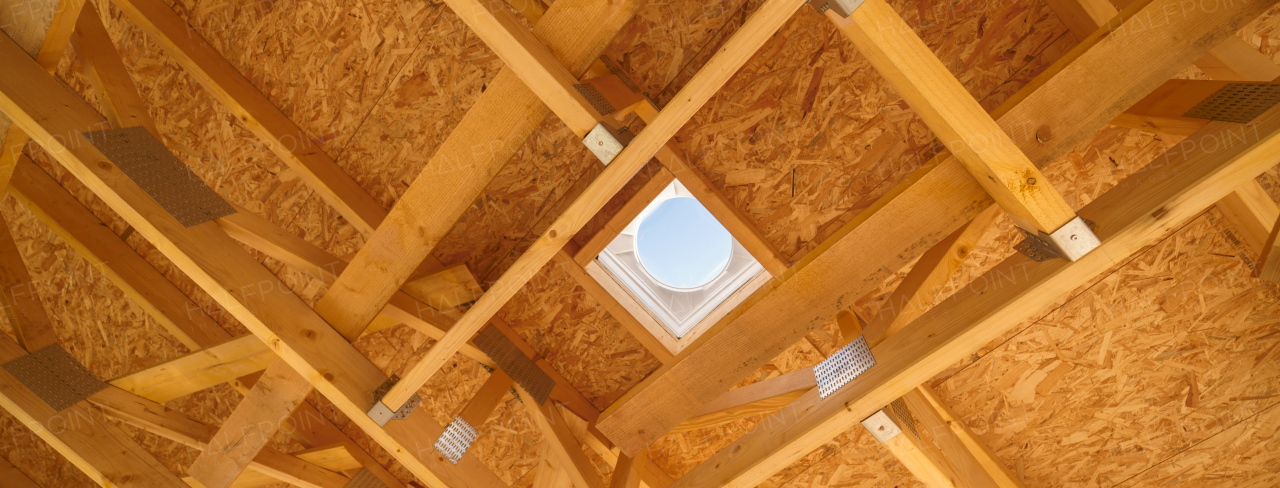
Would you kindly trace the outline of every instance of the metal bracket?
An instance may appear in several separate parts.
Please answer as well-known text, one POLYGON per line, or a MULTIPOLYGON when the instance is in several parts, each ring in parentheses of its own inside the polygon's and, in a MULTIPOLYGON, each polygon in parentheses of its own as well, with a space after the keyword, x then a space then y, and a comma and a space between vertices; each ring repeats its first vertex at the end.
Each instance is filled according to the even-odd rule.
POLYGON ((379 425, 384 427, 389 420, 400 420, 408 417, 417 406, 422 402, 422 398, 416 394, 412 396, 397 410, 392 410, 386 405, 381 400, 400 379, 397 375, 393 375, 374 391, 374 396, 375 402, 367 414, 379 425))
POLYGON ((825 13, 830 8, 843 17, 848 18, 865 0, 813 0, 808 3, 820 14, 825 13))
POLYGON ((16 378, 48 405, 56 411, 61 411, 106 388, 107 384, 90 372, 64 349, 60 344, 52 344, 33 352, 16 358, 3 364, 3 369, 16 378))
MULTIPOLYGON (((483 328, 473 339, 473 344, 490 358, 503 371, 526 391, 540 404, 544 404, 555 386, 555 381, 498 329, 490 324, 483 328)), ((521 396, 516 394, 516 399, 521 396)))
POLYGON ((882 409, 873 414, 869 417, 861 421, 862 425, 882 444, 892 439, 902 432, 901 428, 892 420, 886 412, 882 409))
POLYGON ((632 140, 632 135, 626 129, 614 130, 601 121, 585 136, 582 142, 603 164, 608 165, 623 149, 632 140))
POLYGON ((904 401, 900 397, 891 402, 890 406, 898 420, 907 427, 907 429, 913 433, 918 440, 920 437, 917 428, 904 401))
POLYGON ((1070 261, 1076 261, 1102 244, 1092 229, 1092 223, 1078 216, 1051 233, 1033 232, 1020 228, 1027 239, 1016 245, 1014 249, 1038 262, 1059 257, 1063 257, 1070 261))
POLYGON ((1182 116, 1187 117, 1241 123, 1247 123, 1268 110, 1280 101, 1280 85, 1267 83, 1233 83, 1227 85, 1199 103, 1182 116))
POLYGON ((382 482, 379 478, 366 468, 361 468, 342 488, 387 488, 386 484, 382 482))
POLYGON ((460 417, 456 417, 449 424, 434 445, 435 449, 441 453, 452 463, 456 465, 460 459, 477 437, 477 432, 469 423, 460 417))
POLYGON ((820 394, 820 398, 824 399, 876 364, 864 336, 860 336, 817 365, 813 368, 820 394))

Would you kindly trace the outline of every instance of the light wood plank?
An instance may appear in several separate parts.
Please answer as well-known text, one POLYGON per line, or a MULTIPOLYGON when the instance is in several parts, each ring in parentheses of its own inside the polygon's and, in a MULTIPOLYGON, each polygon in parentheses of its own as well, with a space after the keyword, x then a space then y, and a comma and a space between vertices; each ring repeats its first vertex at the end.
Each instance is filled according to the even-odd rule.
POLYGON ((501 370, 495 370, 482 386, 480 390, 471 398, 457 415, 473 427, 477 427, 484 424, 492 413, 502 401, 514 384, 513 380, 501 370))
MULTIPOLYGON (((187 486, 149 453, 133 442, 132 438, 104 418, 102 412, 93 408, 87 401, 81 401, 58 413, 6 371, 0 369, 0 406, 91 479, 103 486, 135 487, 142 488, 162 487, 179 488, 187 486)), ((21 347, 6 337, 0 337, 0 362, 8 362, 25 354, 21 347)))
POLYGON ((1111 122, 1112 125, 1168 134, 1187 136, 1201 129, 1208 121, 1204 119, 1195 119, 1182 116, 1190 109, 1228 84, 1224 81, 1204 80, 1170 80, 1133 105, 1111 122))
POLYGON ((868 344, 873 346, 884 338, 894 334, 923 314, 931 307, 937 295, 963 263, 1000 214, 999 207, 990 207, 922 255, 909 273, 887 299, 888 314, 883 306, 871 319, 866 329, 868 344))
POLYGON ((1280 207, 1271 198, 1263 187, 1256 180, 1247 183, 1217 203, 1217 207, 1228 221, 1232 222, 1242 235, 1240 239, 1244 242, 1245 246, 1255 254, 1261 256, 1264 251, 1266 242, 1274 226, 1270 224, 1280 218, 1280 207))
POLYGON ((1248 125, 1215 122, 1207 125, 1199 136, 1245 138, 1245 142, 1212 153, 1193 148, 1184 153, 1175 147, 1144 172, 1145 177, 1107 192, 1080 210, 1080 215, 1095 222, 1102 247, 1073 264, 1062 259, 1036 262, 1016 253, 988 273, 990 286, 982 290, 965 289, 872 349, 877 365, 823 401, 813 390, 788 408, 792 421, 770 424, 740 438, 677 482, 680 487, 723 486, 752 486, 830 439, 832 433, 844 430, 1004 333, 1008 328, 1044 310, 1136 252, 1168 235, 1238 186, 1271 167, 1280 153, 1280 108, 1273 108, 1248 125))
POLYGON ((258 454, 254 459, 253 469, 282 481, 304 488, 343 488, 350 480, 346 477, 294 456, 273 450, 267 449, 258 454))
POLYGON ((318 138, 300 128, 276 107, 210 45, 167 5, 158 0, 115 0, 114 4, 157 44, 214 98, 224 105, 246 129, 263 141, 271 151, 297 173, 303 181, 359 231, 367 237, 382 222, 387 213, 384 207, 366 192, 319 147, 318 138))
POLYGON ((277 356, 254 335, 249 334, 211 347, 199 350, 174 360, 111 380, 110 384, 153 401, 164 402, 202 390, 267 368, 277 356))
MULTIPOLYGON (((945 154, 935 158, 791 267, 792 272, 758 291, 678 356, 675 361, 656 371, 603 412, 597 426, 627 454, 637 453, 815 328, 827 323, 841 308, 838 303, 866 295, 893 271, 901 268, 990 205, 988 196, 958 163, 945 154)), ((1128 20, 1118 24, 1115 35, 1098 32, 1046 70, 992 114, 1035 165, 1047 165, 1095 133, 1127 107, 1135 103, 1241 25, 1260 14, 1268 5, 1240 3, 1218 11, 1180 18, 1154 32, 1177 32, 1177 44, 1161 34, 1128 35, 1128 20), (1037 127, 1048 127, 1052 136, 1042 142, 1033 136, 1037 127)), ((1174 0, 1155 0, 1126 15, 1159 15, 1160 8, 1177 8, 1174 0)))
POLYGON ((147 105, 138 92, 113 42, 101 21, 95 6, 91 2, 84 5, 82 13, 76 22, 75 31, 71 38, 71 43, 94 90, 103 99, 104 115, 114 128, 143 126, 158 138, 162 136, 147 110, 147 105))
POLYGON ((639 473, 633 469, 633 458, 623 455, 619 458, 614 468, 614 472, 610 481, 609 488, 637 488, 641 485, 641 481, 639 473))
MULTIPOLYGON (((646 325, 641 322, 642 318, 653 323, 653 319, 646 313, 637 314, 634 308, 624 307, 616 296, 629 297, 626 293, 616 286, 607 289, 604 284, 616 285, 609 277, 600 278, 596 273, 590 273, 580 265, 562 248, 553 258, 557 265, 581 286, 588 295, 597 300, 604 309, 613 317, 647 350, 662 363, 670 362, 676 353, 673 338, 655 323, 646 325)), ((593 263, 589 266, 599 267, 593 263)))
POLYGON ((1280 284, 1280 237, 1280 220, 1279 218, 1273 226, 1270 236, 1264 245, 1264 251, 1257 266, 1257 276, 1262 279, 1280 284))
POLYGON ((829 11, 827 15, 913 109, 1000 206, 1024 226, 1028 223, 1044 233, 1052 233, 1075 217, 1074 211, 1015 143, 995 122, 889 4, 881 0, 866 0, 848 19, 829 11))
POLYGON ((945 404, 927 384, 922 384, 904 398, 910 408, 923 412, 934 436, 950 435, 952 439, 959 441, 992 481, 1001 488, 1020 488, 1024 486, 994 452, 971 431, 966 423, 945 404), (927 407, 919 401, 921 398, 928 403, 927 407))
POLYGON ((651 177, 607 222, 602 228, 596 231, 580 249, 573 253, 574 259, 580 266, 587 267, 629 224, 676 178, 669 171, 664 168, 654 173, 651 177))
POLYGON ((540 405, 521 387, 517 385, 516 389, 525 407, 531 414, 543 435, 550 456, 555 458, 560 468, 567 472, 574 486, 581 488, 605 488, 605 484, 593 464, 586 456, 579 441, 569 430, 569 426, 556 408, 549 405, 540 405))
POLYGON ((57 335, 40 300, 39 291, 44 288, 43 283, 34 281, 30 275, 4 218, 0 215, 0 303, 19 344, 26 350, 31 352, 59 342, 57 335))
POLYGON ((275 285, 278 279, 212 222, 185 228, 119 171, 97 149, 77 138, 72 145, 63 136, 100 124, 105 120, 75 95, 51 79, 10 40, 0 38, 0 60, 14 76, 0 77, 0 109, 96 194, 230 313, 318 387, 319 391, 420 479, 433 486, 505 486, 482 463, 461 463, 456 466, 433 456, 419 457, 412 447, 418 439, 438 437, 443 428, 427 416, 413 416, 382 429, 364 414, 371 404, 371 393, 387 377, 296 296, 280 285, 263 290, 265 284, 275 285))
POLYGON ((587 222, 670 138, 777 30, 803 2, 796 0, 767 0, 685 86, 676 97, 608 166, 605 170, 489 289, 442 340, 435 344, 421 360, 406 372, 401 381, 382 400, 389 405, 401 405, 414 391, 428 380, 452 354, 511 298, 587 222))

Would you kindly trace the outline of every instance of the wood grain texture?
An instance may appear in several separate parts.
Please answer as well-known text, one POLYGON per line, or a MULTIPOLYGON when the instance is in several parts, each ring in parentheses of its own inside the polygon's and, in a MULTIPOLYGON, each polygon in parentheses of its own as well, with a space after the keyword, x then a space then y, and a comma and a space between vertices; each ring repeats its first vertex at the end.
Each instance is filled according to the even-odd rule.
POLYGON ((901 95, 962 164, 1006 212, 1047 234, 1055 231, 1075 217, 1073 210, 1039 170, 948 70, 891 6, 882 0, 867 0, 848 19, 829 11, 827 16, 901 95))
POLYGON ((813 391, 790 406, 797 419, 748 434, 678 482, 678 486, 747 486, 755 484, 848 427, 1004 332, 1007 328, 1035 314, 1183 224, 1241 184, 1270 167, 1280 151, 1280 110, 1272 109, 1248 126, 1217 122, 1207 125, 1201 134, 1222 137, 1232 134, 1244 143, 1210 152, 1203 149, 1173 150, 1140 173, 1093 201, 1079 212, 1096 223, 1103 246, 1073 264, 1060 259, 1036 263, 1016 253, 988 274, 1006 277, 1003 284, 986 289, 984 293, 966 289, 872 350, 878 365, 822 402, 813 391))
POLYGON ((215 345, 159 365, 111 380, 112 385, 156 402, 163 402, 186 395, 266 369, 276 358, 275 354, 255 336, 250 334, 215 345))

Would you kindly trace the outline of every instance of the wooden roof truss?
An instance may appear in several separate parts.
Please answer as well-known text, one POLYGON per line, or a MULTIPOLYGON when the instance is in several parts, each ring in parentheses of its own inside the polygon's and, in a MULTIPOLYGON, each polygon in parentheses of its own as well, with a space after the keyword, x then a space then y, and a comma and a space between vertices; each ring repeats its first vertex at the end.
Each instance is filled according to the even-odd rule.
MULTIPOLYGON (((897 458, 928 486, 1015 487, 1021 484, 924 383, 933 374, 1078 288, 1215 203, 1246 232, 1246 240, 1264 256, 1258 272, 1278 280, 1277 210, 1252 180, 1280 156, 1280 109, 1272 109, 1247 124, 1186 119, 1168 100, 1201 99, 1222 83, 1165 81, 1191 62, 1217 78, 1270 82, 1280 69, 1231 34, 1275 2, 1232 2, 1217 11, 1167 20, 1177 40, 1127 34, 1127 29, 1179 0, 1137 0, 1118 13, 1107 0, 1050 1, 1082 43, 989 115, 884 0, 866 0, 847 19, 830 10, 826 14, 948 148, 809 254, 786 258, 670 139, 805 2, 798 0, 766 0, 663 109, 625 90, 608 92, 616 113, 600 113, 572 86, 585 77, 607 92, 612 77, 596 58, 638 8, 638 1, 558 0, 547 10, 523 1, 531 32, 500 1, 446 0, 448 5, 506 64, 393 208, 388 213, 241 74, 160 0, 114 0, 114 4, 368 240, 348 263, 246 211, 185 228, 77 134, 85 130, 140 125, 159 135, 91 3, 65 0, 36 61, 7 38, 0 40, 0 108, 15 124, 6 135, 1 178, 8 191, 195 353, 112 381, 109 387, 64 412, 54 412, 11 376, 0 371, 0 404, 22 420, 48 426, 57 417, 104 415, 203 450, 185 484, 107 422, 37 433, 103 486, 236 486, 246 468, 299 486, 340 487, 350 482, 330 457, 265 448, 275 430, 291 424, 310 447, 339 446, 349 469, 358 464, 387 486, 405 486, 304 401, 313 389, 323 394, 426 486, 506 486, 472 455, 449 463, 429 445, 445 428, 425 413, 380 423, 367 413, 378 405, 397 410, 456 353, 497 366, 469 341, 485 324, 493 324, 557 383, 550 402, 540 405, 516 385, 547 441, 535 486, 606 486, 580 447, 587 444, 617 468, 612 487, 752 486, 899 398, 914 416, 887 409, 900 425, 913 424, 927 435, 900 435, 886 442, 897 458), (692 343, 677 345, 652 333, 632 306, 609 293, 590 270, 592 258, 673 179, 681 181, 768 270, 771 280, 692 343), (581 137, 632 112, 647 124, 515 263, 482 293, 465 267, 445 268, 430 252, 516 151, 510 143, 482 153, 470 149, 494 141, 525 140, 550 113, 581 137), (1002 210, 1029 232, 1053 233, 1078 216, 1039 169, 1109 123, 1195 138, 1213 136, 1238 142, 1212 152, 1176 147, 1139 174, 1079 210, 1102 244, 1073 262, 1012 256, 987 274, 1001 284, 982 294, 963 292, 931 309, 927 306, 1002 210), (601 414, 495 314, 546 264, 555 259, 664 365, 601 414), (253 333, 233 339, 145 262, 18 150, 30 136, 253 333), (835 316, 847 341, 863 334, 878 365, 824 400, 807 369, 725 393, 766 361, 835 316), (779 419, 748 433, 677 481, 653 466, 644 449, 665 433, 775 410, 779 419), (439 341, 379 399, 372 396, 389 378, 350 344, 356 337, 402 322, 439 341), (216 429, 157 404, 225 382, 246 394, 238 409, 216 429), (301 269, 313 270, 331 289, 313 309, 284 288, 239 243, 301 269), (846 306, 919 257, 891 299, 920 306, 861 323, 846 306), (101 115, 50 76, 65 46, 73 45, 109 109, 101 115), (654 157, 661 163, 651 181, 599 232, 580 247, 569 240, 654 157)), ((57 342, 38 300, 30 296, 6 298, 20 341, 0 341, 4 361, 57 342)), ((498 369, 457 417, 481 424, 515 382, 498 369)), ((30 280, 10 236, 0 235, 0 278, 8 287, 30 280)))

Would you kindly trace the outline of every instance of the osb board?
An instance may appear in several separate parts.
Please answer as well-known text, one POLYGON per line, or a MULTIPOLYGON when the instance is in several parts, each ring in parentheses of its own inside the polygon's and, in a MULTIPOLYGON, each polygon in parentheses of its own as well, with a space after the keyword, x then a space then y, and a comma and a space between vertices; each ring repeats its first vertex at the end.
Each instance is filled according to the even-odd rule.
POLYGON ((661 364, 645 349, 562 269, 553 262, 545 266, 500 312, 500 316, 579 391, 598 408, 602 410, 661 364))
MULTIPOLYGON (((1003 460, 1018 467, 1028 486, 1110 486, 1123 481, 1276 402, 1279 368, 1273 357, 1280 348, 1276 327, 1280 322, 1280 287, 1249 277, 1247 268, 1235 255, 1242 249, 1225 236, 1216 210, 1211 210, 1033 325, 1020 330, 938 386, 941 396, 1003 460)), ((1242 464, 1236 474, 1247 473, 1252 465, 1242 464)))
MULTIPOLYGON (((764 423, 781 421, 768 414, 759 414, 742 419, 679 433, 665 435, 648 448, 647 453, 656 465, 675 478, 685 475, 711 455, 764 423)), ((812 366, 822 361, 826 357, 807 341, 800 341, 783 352, 752 375, 737 384, 734 388, 744 386, 812 366)), ((785 410, 778 415, 787 415, 785 410)))
POLYGON ((278 108, 301 128, 330 156, 336 157, 412 55, 442 7, 437 3, 409 0, 387 1, 312 1, 290 0, 261 2, 254 0, 219 1, 177 0, 169 3, 194 31, 208 42, 278 108))
POLYGON ((6 411, 0 410, 0 455, 40 487, 90 488, 98 485, 20 422, 6 411))
MULTIPOLYGON (((804 246, 842 222, 835 219, 866 207, 932 152, 933 136, 852 45, 811 9, 801 9, 676 137, 692 159, 743 210, 784 255, 795 256, 808 249, 804 246)), ((957 11, 958 17, 927 23, 919 34, 980 100, 1003 84, 1019 84, 1025 81, 1010 79, 1065 32, 1054 16, 1038 2, 989 2, 983 11, 957 11)), ((920 26, 915 9, 906 9, 906 19, 920 26)))
POLYGON ((1272 405, 1254 417, 1246 418, 1237 423, 1120 485, 1124 487, 1154 487, 1177 486, 1191 488, 1230 486, 1243 488, 1270 487, 1280 484, 1280 476, 1275 469, 1280 460, 1276 457, 1280 449, 1280 437, 1275 436, 1280 423, 1280 409, 1272 405))
MULTIPOLYGON (((42 46, 49 27, 60 5, 60 0, 0 0, 0 30, 23 49, 27 53, 34 58, 42 46)), ((8 121, 0 115, 0 122, 8 121)))

